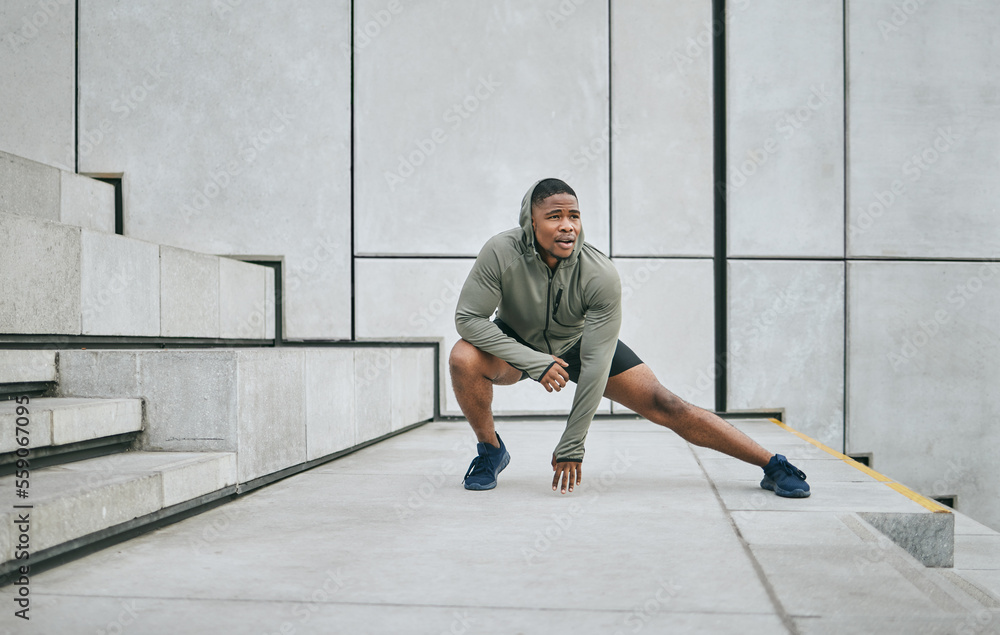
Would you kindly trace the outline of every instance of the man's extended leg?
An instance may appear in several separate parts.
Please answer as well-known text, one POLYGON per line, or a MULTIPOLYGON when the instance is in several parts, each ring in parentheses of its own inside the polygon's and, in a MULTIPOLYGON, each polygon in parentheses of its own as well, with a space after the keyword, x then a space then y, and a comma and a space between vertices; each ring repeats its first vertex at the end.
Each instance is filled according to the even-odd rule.
POLYGON ((736 428, 716 415, 686 402, 663 387, 646 364, 641 364, 609 378, 604 395, 614 401, 629 408, 650 421, 671 429, 690 443, 716 450, 763 468, 768 464, 773 455, 736 428))
POLYGON ((513 385, 521 379, 521 372, 496 356, 482 351, 464 340, 460 340, 452 349, 449 364, 453 388, 461 409, 474 431, 480 443, 487 443, 497 447, 501 446, 496 436, 492 411, 493 385, 513 385))

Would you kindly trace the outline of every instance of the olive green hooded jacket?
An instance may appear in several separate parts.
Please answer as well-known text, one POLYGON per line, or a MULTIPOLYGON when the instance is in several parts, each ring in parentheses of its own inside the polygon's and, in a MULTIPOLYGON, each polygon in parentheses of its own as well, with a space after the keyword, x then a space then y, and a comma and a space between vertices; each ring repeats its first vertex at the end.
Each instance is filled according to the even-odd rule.
POLYGON ((567 425, 555 452, 556 460, 583 461, 586 434, 603 395, 617 344, 621 320, 621 285, 618 273, 608 257, 584 241, 582 227, 570 257, 560 261, 554 271, 548 267, 537 252, 531 218, 531 197, 537 181, 528 191, 522 202, 519 228, 506 231, 491 238, 481 250, 460 294, 456 314, 456 327, 461 337, 479 349, 497 356, 538 382, 553 363, 552 355, 560 356, 581 339, 581 371, 567 425), (497 309, 499 318, 516 332, 530 347, 504 334, 490 319, 497 309))

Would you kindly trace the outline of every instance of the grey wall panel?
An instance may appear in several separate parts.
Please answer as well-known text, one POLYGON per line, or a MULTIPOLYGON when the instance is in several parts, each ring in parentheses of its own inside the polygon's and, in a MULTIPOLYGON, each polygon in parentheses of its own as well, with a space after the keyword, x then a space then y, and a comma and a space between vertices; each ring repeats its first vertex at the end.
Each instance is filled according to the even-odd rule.
MULTIPOLYGON (((701 407, 713 409, 715 399, 713 262, 711 260, 693 259, 676 260, 662 259, 616 259, 615 264, 622 279, 623 321, 620 337, 651 369, 663 385, 683 398, 701 407)), ((625 408, 615 405, 614 412, 627 412, 625 408)))
POLYGON ((68 0, 39 1, 35 0, 5 0, 0 7, 0 92, 0 150, 63 169, 74 170, 75 64, 75 2, 68 0))
POLYGON ((848 451, 873 453, 874 468, 929 496, 957 495, 959 510, 992 527, 1000 527, 1000 511, 995 502, 1000 479, 996 466, 996 449, 1000 442, 1000 392, 1000 325, 1000 263, 867 262, 849 264, 849 362, 848 451))
MULTIPOLYGON (((443 413, 460 415, 461 411, 455 398, 447 365, 451 349, 459 339, 454 323, 454 313, 461 288, 473 263, 471 259, 400 259, 358 259, 356 268, 358 294, 356 301, 358 339, 441 341, 441 409, 443 413)), ((550 394, 535 381, 525 380, 514 386, 496 388, 494 395, 494 410, 495 414, 546 413, 566 414, 571 407, 573 390, 550 394)), ((609 402, 605 402, 601 412, 609 412, 609 402)))
POLYGON ((617 256, 712 255, 714 213, 713 178, 712 27, 711 3, 694 0, 667 3, 654 0, 619 2, 612 5, 612 98, 615 127, 612 154, 613 177, 612 200, 613 253, 617 256))
POLYGON ((732 256, 842 256, 844 252, 843 224, 844 212, 843 8, 841 0, 798 2, 791 0, 762 0, 749 3, 734 3, 727 29, 727 154, 728 248, 732 256))
POLYGON ((794 428, 839 450, 843 449, 844 397, 844 288, 845 266, 843 262, 775 261, 729 261, 728 286, 729 363, 728 368, 728 409, 733 410, 785 408, 785 421, 794 428))
POLYGON ((171 5, 145 0, 123 4, 112 0, 94 0, 82 3, 80 21, 80 166, 85 173, 125 173, 125 234, 156 242, 221 255, 285 256, 284 302, 285 336, 291 338, 350 338, 350 64, 340 47, 349 43, 350 3, 346 0, 309 0, 292 11, 281 5, 218 2, 171 5))
POLYGON ((521 198, 534 180, 551 176, 563 178, 578 192, 587 240, 606 251, 608 244, 608 24, 607 3, 514 0, 503 4, 468 2, 434 3, 398 3, 398 12, 383 15, 385 26, 375 29, 373 18, 388 5, 381 0, 361 0, 356 3, 355 120, 356 253, 364 255, 475 255, 488 237, 516 225, 521 198), (356 32, 373 34, 366 41, 356 32))
POLYGON ((994 257, 1000 252, 1000 217, 997 206, 1000 190, 996 176, 1000 168, 1000 66, 1000 4, 989 0, 966 0, 949 3, 872 1, 850 2, 849 108, 850 116, 849 228, 848 247, 851 256, 900 256, 937 258, 994 257))

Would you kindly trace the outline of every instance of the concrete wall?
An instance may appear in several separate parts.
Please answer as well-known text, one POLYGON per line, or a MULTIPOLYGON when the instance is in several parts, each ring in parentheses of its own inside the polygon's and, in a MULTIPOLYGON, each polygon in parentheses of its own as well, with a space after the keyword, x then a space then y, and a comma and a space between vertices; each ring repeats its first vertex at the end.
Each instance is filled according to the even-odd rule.
POLYGON ((289 11, 284 5, 227 1, 173 5, 149 1, 121 3, 116 0, 86 0, 80 4, 80 172, 125 174, 125 235, 219 255, 276 257, 284 259, 284 332, 288 338, 346 339, 350 337, 350 58, 340 50, 349 43, 349 1, 312 0, 289 11))
POLYGON ((0 7, 0 92, 0 150, 55 167, 72 170, 75 163, 74 132, 75 122, 75 2, 71 0, 54 0, 47 2, 32 0, 5 0, 0 7))

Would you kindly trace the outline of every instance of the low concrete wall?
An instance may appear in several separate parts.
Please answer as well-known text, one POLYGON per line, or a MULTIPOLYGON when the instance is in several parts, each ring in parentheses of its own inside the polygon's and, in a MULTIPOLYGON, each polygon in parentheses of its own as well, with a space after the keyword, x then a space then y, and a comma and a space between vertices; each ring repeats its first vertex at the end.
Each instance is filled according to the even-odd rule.
POLYGON ((60 396, 143 398, 146 405, 146 419, 140 449, 174 451, 228 451, 237 453, 237 475, 241 483, 369 441, 434 416, 434 347, 352 347, 204 350, 69 350, 59 352, 60 396))

